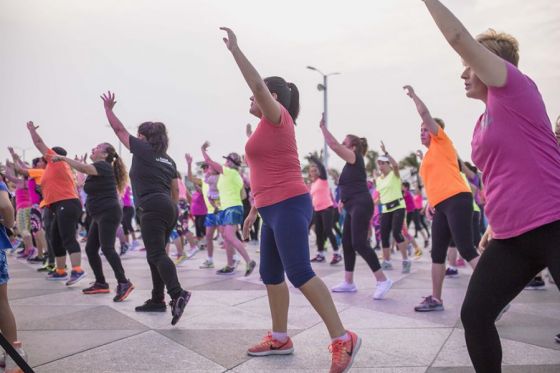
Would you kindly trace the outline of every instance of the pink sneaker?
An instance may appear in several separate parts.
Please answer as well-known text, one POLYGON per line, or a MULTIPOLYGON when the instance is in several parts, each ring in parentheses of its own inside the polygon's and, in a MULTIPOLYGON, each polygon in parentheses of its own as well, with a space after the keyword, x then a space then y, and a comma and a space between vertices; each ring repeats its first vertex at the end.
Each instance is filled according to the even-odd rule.
POLYGON ((351 338, 345 342, 338 340, 332 343, 329 347, 329 349, 332 355, 332 362, 330 370, 330 373, 344 373, 349 371, 361 346, 361 338, 357 336, 354 332, 348 331, 347 332, 351 338))
POLYGON ((257 344, 248 349, 248 355, 253 356, 283 355, 292 354, 294 350, 292 340, 288 337, 287 341, 283 342, 273 339, 271 332, 267 332, 269 333, 263 338, 261 342, 257 344))
POLYGON ((465 262, 463 258, 458 258, 456 261, 456 266, 459 267, 464 267, 466 266, 465 262))

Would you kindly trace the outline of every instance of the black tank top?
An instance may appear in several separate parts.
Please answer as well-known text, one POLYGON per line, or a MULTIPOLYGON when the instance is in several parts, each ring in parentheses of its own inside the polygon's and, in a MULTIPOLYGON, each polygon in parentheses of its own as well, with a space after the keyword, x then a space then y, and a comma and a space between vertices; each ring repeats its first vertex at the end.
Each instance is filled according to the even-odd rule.
POLYGON ((369 190, 367 184, 367 177, 365 167, 364 158, 359 152, 355 152, 356 160, 354 164, 346 163, 339 178, 339 183, 342 203, 355 196, 365 194, 369 195, 369 190))

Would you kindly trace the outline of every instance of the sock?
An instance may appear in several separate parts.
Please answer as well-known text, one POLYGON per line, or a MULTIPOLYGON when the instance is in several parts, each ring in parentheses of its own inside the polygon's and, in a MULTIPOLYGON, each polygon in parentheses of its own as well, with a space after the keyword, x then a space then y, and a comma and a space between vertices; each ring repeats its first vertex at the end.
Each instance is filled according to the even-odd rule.
POLYGON ((286 342, 288 338, 288 336, 287 332, 272 332, 272 338, 280 342, 286 342))
POLYGON ((338 337, 332 339, 332 342, 340 341, 345 342, 349 340, 350 340, 350 336, 346 331, 342 336, 338 337))
POLYGON ((454 266, 449 266, 449 269, 456 270, 458 269, 454 266))
POLYGON ((213 263, 213 257, 210 257, 210 255, 207 259, 208 262, 213 263))
POLYGON ((72 266, 72 271, 78 272, 82 272, 82 270, 81 266, 74 266, 73 268, 72 266))

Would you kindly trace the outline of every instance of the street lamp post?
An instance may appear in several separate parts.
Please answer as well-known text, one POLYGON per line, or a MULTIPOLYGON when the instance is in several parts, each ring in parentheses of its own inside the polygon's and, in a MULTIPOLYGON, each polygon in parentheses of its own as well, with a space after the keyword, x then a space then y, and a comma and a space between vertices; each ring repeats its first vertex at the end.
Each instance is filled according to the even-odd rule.
MULTIPOLYGON (((323 83, 316 86, 319 91, 323 91, 323 96, 324 106, 323 111, 324 124, 328 129, 328 94, 327 90, 328 86, 328 77, 334 75, 338 75, 341 73, 336 72, 325 74, 318 69, 312 66, 307 66, 307 70, 308 69, 315 71, 322 75, 323 79, 323 83)), ((324 142, 323 159, 323 163, 326 170, 328 171, 328 158, 329 158, 327 141, 324 142)))

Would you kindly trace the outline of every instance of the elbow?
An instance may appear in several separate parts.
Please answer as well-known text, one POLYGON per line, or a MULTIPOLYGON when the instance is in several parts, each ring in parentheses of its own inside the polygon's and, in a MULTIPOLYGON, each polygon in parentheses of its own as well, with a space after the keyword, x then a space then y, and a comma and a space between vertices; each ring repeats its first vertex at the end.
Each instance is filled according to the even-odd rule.
POLYGON ((460 45, 463 41, 464 39, 461 30, 453 30, 449 35, 447 38, 448 42, 452 47, 456 47, 460 45))

